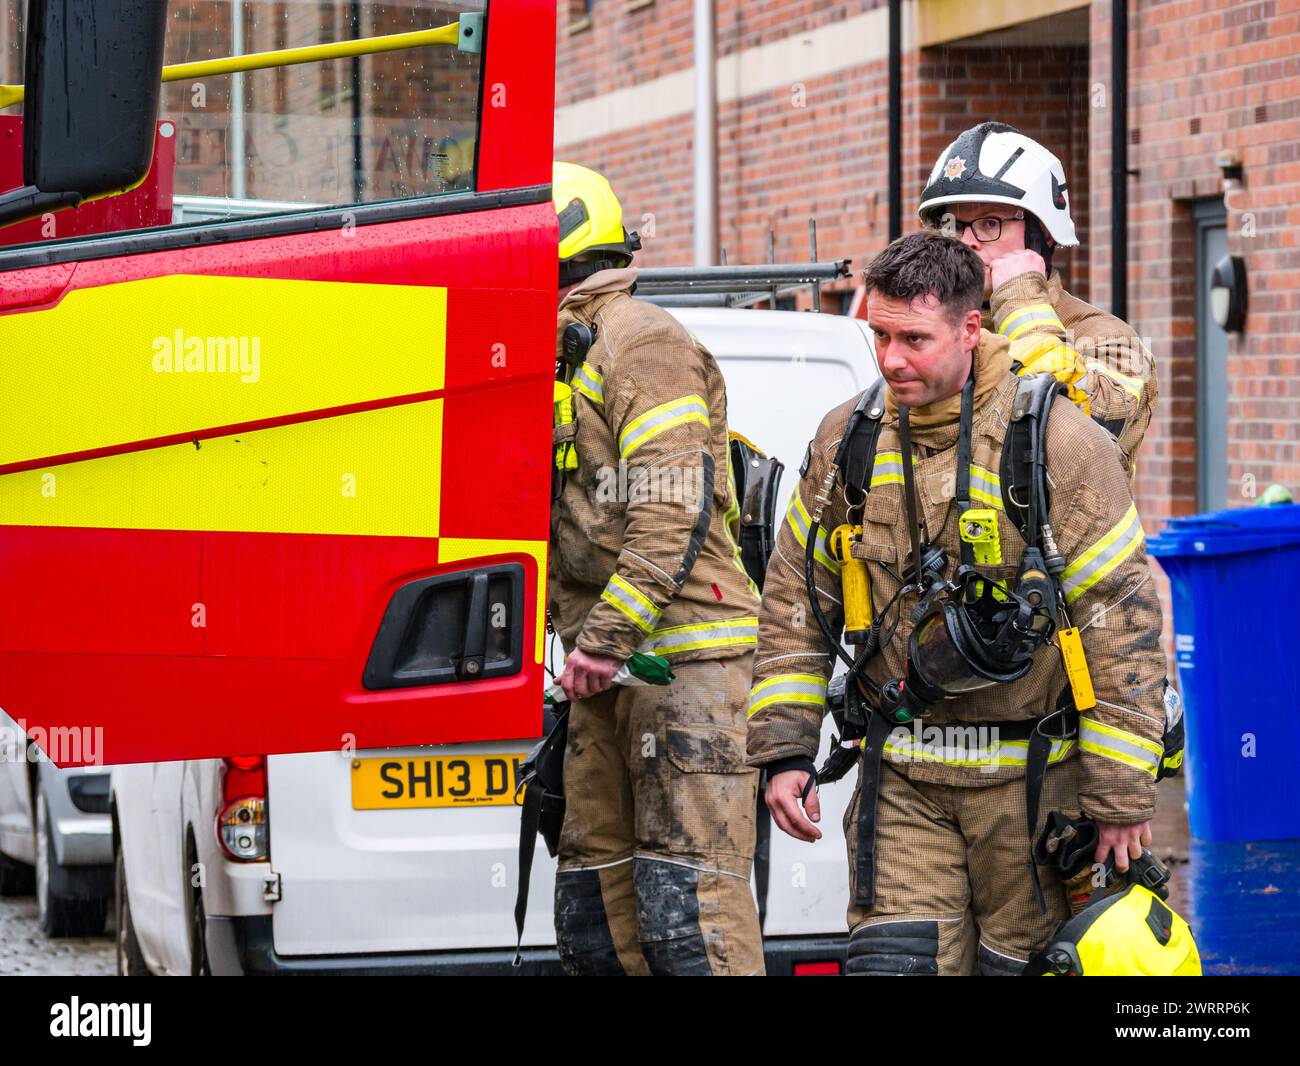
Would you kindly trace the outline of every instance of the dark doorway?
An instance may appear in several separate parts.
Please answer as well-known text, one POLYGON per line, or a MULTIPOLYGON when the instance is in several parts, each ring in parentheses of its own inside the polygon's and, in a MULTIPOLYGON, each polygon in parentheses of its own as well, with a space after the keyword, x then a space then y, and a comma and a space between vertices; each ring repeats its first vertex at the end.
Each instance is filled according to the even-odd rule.
POLYGON ((1197 506, 1199 511, 1221 509, 1227 504, 1228 488, 1227 433, 1228 415, 1227 334, 1214 320, 1210 311, 1211 274, 1215 263, 1227 253, 1226 211, 1221 199, 1209 199, 1193 204, 1196 248, 1196 318, 1197 506))

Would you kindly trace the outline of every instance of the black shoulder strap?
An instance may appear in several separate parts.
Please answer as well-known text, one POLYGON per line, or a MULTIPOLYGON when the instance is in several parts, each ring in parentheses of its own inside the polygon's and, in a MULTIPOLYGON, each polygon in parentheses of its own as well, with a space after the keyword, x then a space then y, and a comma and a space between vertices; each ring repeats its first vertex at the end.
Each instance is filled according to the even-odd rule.
POLYGON ((519 846, 519 879, 514 913, 517 935, 516 951, 512 964, 513 971, 520 974, 522 961, 522 940, 526 918, 532 866, 538 834, 542 835, 552 857, 557 853, 559 833, 564 814, 563 758, 567 746, 569 701, 565 700, 556 705, 553 720, 543 739, 536 745, 516 772, 519 778, 516 787, 524 787, 519 846))
POLYGON ((522 964, 522 940, 526 918, 532 866, 540 826, 541 804, 541 789, 526 787, 521 810, 521 824, 518 859, 518 884, 514 913, 517 935, 516 951, 511 967, 516 970, 522 964))
POLYGON ((879 434, 884 411, 884 379, 879 377, 861 396, 850 419, 848 433, 842 446, 840 463, 846 487, 846 494, 853 505, 861 504, 869 490, 879 434))
POLYGON ((1048 511, 1048 489, 1046 475, 1046 433, 1052 402, 1057 394, 1066 392, 1065 387, 1050 374, 1019 376, 1009 424, 1003 446, 999 472, 1003 502, 1007 515, 1019 530, 1027 545, 1037 546, 1039 528, 1048 511))
POLYGON ((764 799, 767 774, 764 769, 760 774, 755 825, 755 852, 753 866, 760 935, 765 925, 770 883, 771 814, 764 799))

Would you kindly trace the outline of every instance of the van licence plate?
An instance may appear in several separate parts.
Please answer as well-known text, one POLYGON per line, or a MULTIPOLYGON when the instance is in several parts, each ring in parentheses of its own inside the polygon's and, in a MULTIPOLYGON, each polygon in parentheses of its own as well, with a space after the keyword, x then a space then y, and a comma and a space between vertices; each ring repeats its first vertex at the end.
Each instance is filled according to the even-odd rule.
POLYGON ((441 807, 515 805, 515 773, 527 754, 522 752, 493 755, 404 756, 352 759, 352 808, 359 810, 441 807))

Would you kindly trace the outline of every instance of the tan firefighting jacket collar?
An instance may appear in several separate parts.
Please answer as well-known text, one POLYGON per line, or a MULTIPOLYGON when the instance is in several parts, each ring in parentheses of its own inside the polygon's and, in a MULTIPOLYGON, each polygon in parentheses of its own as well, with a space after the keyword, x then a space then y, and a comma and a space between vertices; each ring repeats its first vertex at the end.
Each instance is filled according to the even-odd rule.
MULTIPOLYGON (((980 342, 974 353, 975 392, 974 407, 977 412, 1012 373, 1009 340, 987 331, 982 331, 980 342)), ((937 447, 948 447, 955 439, 960 413, 960 393, 931 404, 909 409, 909 422, 913 438, 922 443, 937 447)), ((887 419, 896 423, 898 416, 898 404, 887 384, 885 390, 887 419)))
POLYGON ((616 269, 609 269, 596 272, 584 280, 561 301, 560 308, 564 308, 589 301, 599 295, 620 291, 630 291, 634 285, 639 272, 635 266, 616 269))

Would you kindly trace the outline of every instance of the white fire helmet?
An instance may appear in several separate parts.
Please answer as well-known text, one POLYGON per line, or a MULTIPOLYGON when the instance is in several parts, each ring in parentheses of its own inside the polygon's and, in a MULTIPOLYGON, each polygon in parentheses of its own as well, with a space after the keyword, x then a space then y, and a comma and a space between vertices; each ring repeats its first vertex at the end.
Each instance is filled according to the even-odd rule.
POLYGON ((1064 169, 1056 156, 1034 140, 1005 124, 987 121, 963 132, 940 156, 930 174, 919 204, 919 215, 924 223, 934 225, 949 205, 965 203, 1000 203, 1020 209, 1036 218, 1058 247, 1074 247, 1079 243, 1070 214, 1064 169))

